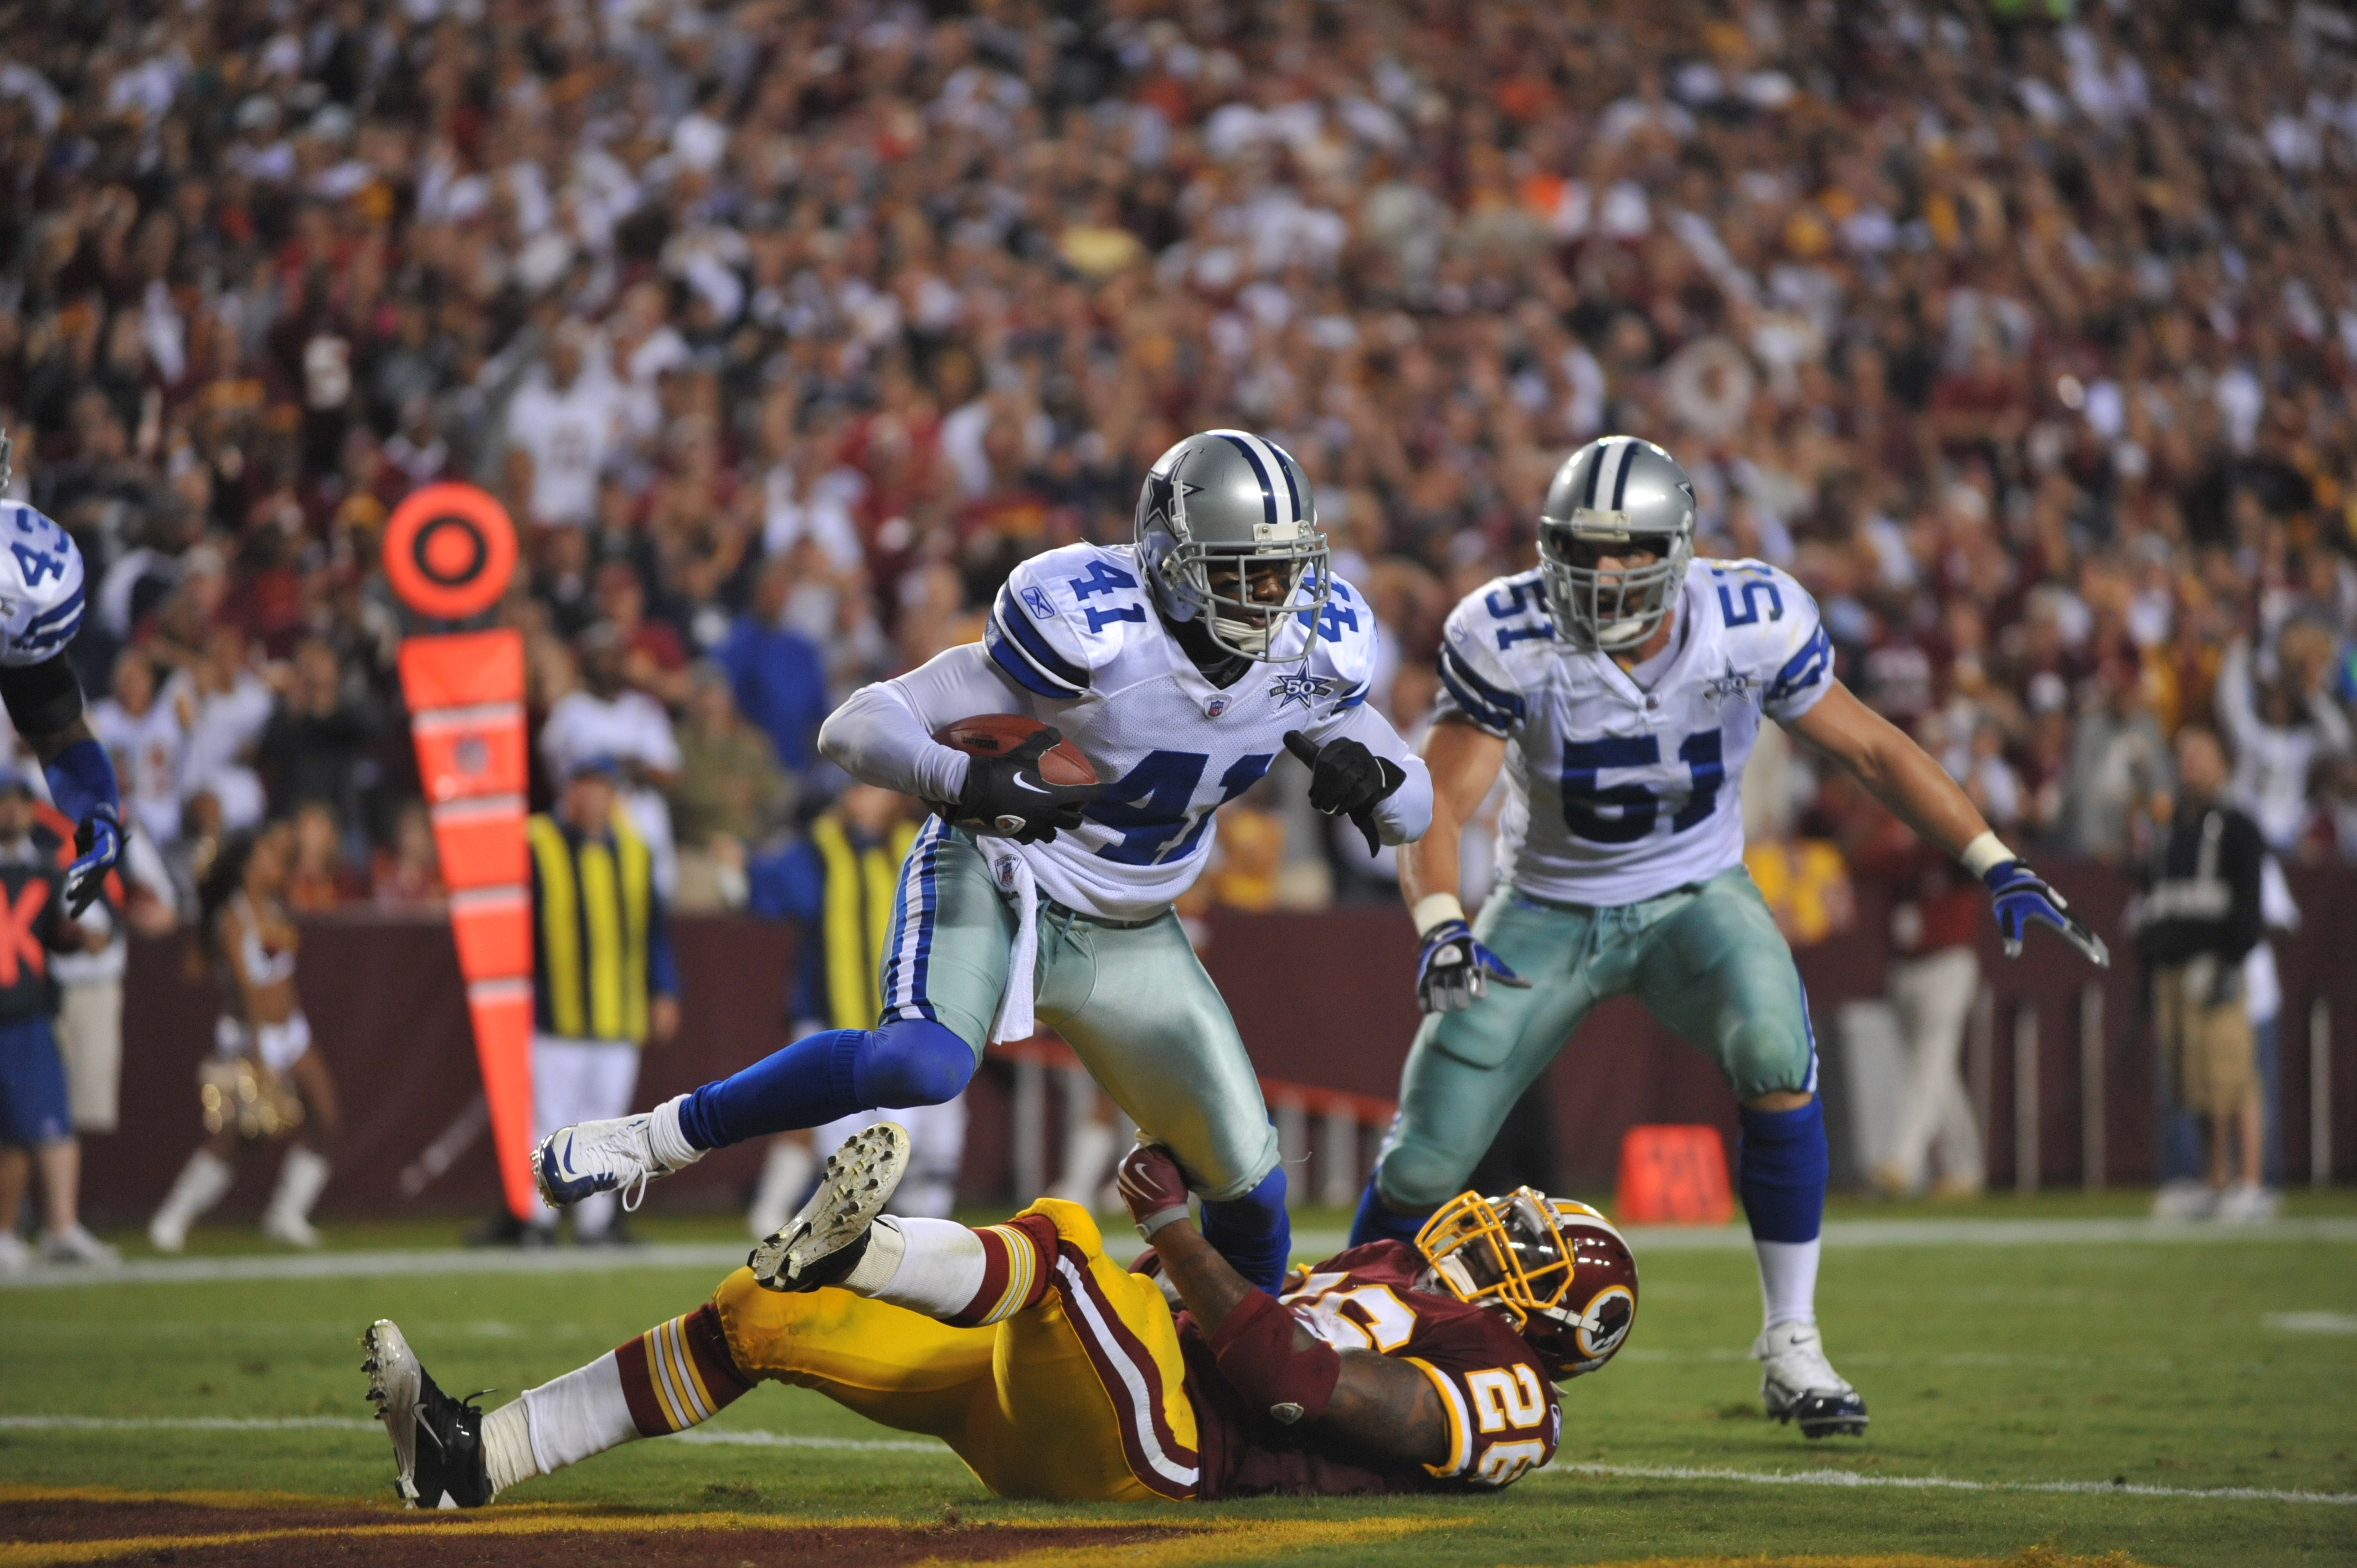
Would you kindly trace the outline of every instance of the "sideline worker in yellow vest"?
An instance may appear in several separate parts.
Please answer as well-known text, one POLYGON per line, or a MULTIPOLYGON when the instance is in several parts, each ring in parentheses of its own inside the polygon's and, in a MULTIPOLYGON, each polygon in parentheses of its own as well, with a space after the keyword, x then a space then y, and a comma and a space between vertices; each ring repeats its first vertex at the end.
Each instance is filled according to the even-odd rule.
MULTIPOLYGON (((873 1028, 881 1012, 880 969, 898 891, 899 868, 916 834, 915 802, 897 793, 855 781, 832 805, 811 820, 804 836, 749 865, 749 910, 794 924, 797 934, 795 966, 785 1017, 792 1037, 825 1030, 873 1028)), ((852 1128, 781 1133, 773 1140, 747 1219, 757 1239, 782 1225, 810 1188, 814 1171, 813 1145, 833 1148, 852 1128)), ((909 1128, 922 1166, 929 1148, 953 1166, 963 1150, 963 1106, 956 1102, 892 1115, 909 1128)), ((920 1173, 913 1169, 901 1192, 909 1196, 920 1173)))
MULTIPOLYGON (((626 1115, 636 1090, 640 1047, 667 1045, 678 1027, 677 975, 666 910, 654 887, 651 850, 618 806, 617 764, 598 756, 580 762, 568 773, 553 814, 534 815, 529 823, 535 934, 534 1139, 565 1125, 626 1115)), ((615 1194, 604 1192, 575 1205, 576 1241, 586 1244, 626 1241, 615 1194)), ((539 1229, 539 1240, 554 1233, 553 1213, 539 1229)))

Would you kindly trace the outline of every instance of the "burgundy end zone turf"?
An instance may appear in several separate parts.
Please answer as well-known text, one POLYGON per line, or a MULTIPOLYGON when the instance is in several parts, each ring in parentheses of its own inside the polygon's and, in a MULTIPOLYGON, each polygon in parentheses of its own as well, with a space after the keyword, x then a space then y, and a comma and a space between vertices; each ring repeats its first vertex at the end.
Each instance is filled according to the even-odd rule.
POLYGON ((583 1520, 608 1528, 567 1529, 565 1520, 496 1509, 466 1512, 418 1512, 358 1506, 223 1506, 170 1500, 39 1499, 0 1502, 0 1540, 19 1545, 41 1542, 147 1542, 91 1562, 155 1562, 158 1537, 177 1542, 162 1550, 180 1565, 256 1565, 260 1568, 348 1568, 356 1562, 407 1568, 461 1563, 496 1563, 499 1568, 603 1568, 607 1564, 673 1568, 705 1568, 745 1562, 809 1561, 837 1568, 896 1568, 926 1561, 979 1563, 1046 1550, 1082 1548, 1108 1556, 1185 1532, 1150 1526, 1099 1528, 950 1522, 894 1528, 785 1524, 765 1529, 740 1514, 723 1528, 663 1527, 658 1515, 646 1528, 611 1528, 616 1519, 586 1509, 583 1520), (285 1530, 306 1532, 280 1539, 201 1544, 209 1537, 285 1530))
MULTIPOLYGON (((1002 755, 1048 725, 1026 716, 1011 714, 983 714, 957 720, 936 732, 933 740, 976 756, 1002 755)), ((1041 762, 1040 775, 1048 783, 1069 786, 1099 782, 1091 762, 1070 740, 1063 740, 1046 754, 1041 762)))

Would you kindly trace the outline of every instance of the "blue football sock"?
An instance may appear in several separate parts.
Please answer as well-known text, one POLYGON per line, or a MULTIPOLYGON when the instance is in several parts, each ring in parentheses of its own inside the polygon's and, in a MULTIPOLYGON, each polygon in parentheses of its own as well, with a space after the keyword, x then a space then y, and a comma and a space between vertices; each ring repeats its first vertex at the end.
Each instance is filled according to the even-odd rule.
POLYGON ((1412 1214, 1399 1214, 1384 1202, 1374 1176, 1371 1176, 1363 1191, 1349 1237, 1349 1243, 1352 1248, 1381 1240, 1392 1240, 1413 1245, 1415 1238, 1433 1210, 1426 1209, 1412 1214))
POLYGON ((1282 1165, 1272 1170, 1252 1191, 1237 1198, 1203 1201, 1201 1231, 1205 1238, 1245 1280, 1273 1294, 1281 1286, 1290 1258, 1290 1223, 1286 1203, 1286 1183, 1282 1165))
POLYGON ((1818 1238, 1829 1171, 1829 1154, 1820 1099, 1813 1097, 1805 1106, 1781 1112, 1742 1110, 1738 1185, 1752 1234, 1759 1240, 1787 1243, 1807 1242, 1818 1238))
POLYGON ((722 1079, 693 1091, 680 1110, 681 1131, 696 1148, 717 1148, 780 1132, 813 1127, 866 1109, 941 1103, 955 1096, 972 1076, 974 1052, 949 1028, 928 1020, 894 1020, 874 1030, 830 1030, 808 1036, 722 1079))

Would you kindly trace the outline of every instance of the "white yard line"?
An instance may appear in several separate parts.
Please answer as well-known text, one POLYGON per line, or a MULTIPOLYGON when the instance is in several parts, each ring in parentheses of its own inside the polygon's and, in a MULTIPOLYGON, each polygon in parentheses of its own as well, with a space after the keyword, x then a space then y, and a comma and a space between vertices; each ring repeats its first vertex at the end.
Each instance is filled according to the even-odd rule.
POLYGON ((1822 1469, 1796 1472, 1753 1472, 1713 1467, 1613 1466, 1558 1460, 1540 1474, 1568 1477, 1589 1477, 1727 1483, 1750 1486, 1812 1487, 1978 1492, 2014 1492, 2357 1506, 2357 1494, 2244 1487, 2180 1487, 2092 1481, 1976 1481, 1938 1477, 1867 1476, 1846 1470, 1822 1469))
MULTIPOLYGON (((1941 1477, 1871 1476, 1836 1469, 1764 1473, 1716 1467, 1620 1466, 1558 1460, 1539 1474, 1567 1478, 1588 1477, 1766 1486, 2032 1493, 2357 1506, 2357 1494, 2245 1487, 2180 1487, 2090 1481, 1978 1481, 1941 1477)), ((324 1430, 374 1434, 382 1428, 371 1419, 313 1416, 259 1418, 111 1418, 61 1415, 0 1415, 0 1431, 114 1432, 154 1431, 220 1432, 324 1430)), ((857 1439, 751 1430, 694 1430, 675 1434, 675 1441, 692 1444, 921 1454, 953 1457, 947 1445, 931 1439, 857 1439)))
MULTIPOLYGON (((657 1269, 723 1271, 741 1264, 747 1250, 742 1243, 669 1243, 614 1249, 415 1249, 139 1260, 118 1266, 39 1265, 0 1278, 0 1290, 72 1286, 419 1276, 437 1274, 573 1273, 657 1269)), ((1916 1246, 2095 1245, 2254 1242, 2357 1244, 2357 1217, 2284 1219, 2249 1226, 2156 1221, 2139 1219, 1844 1220, 1825 1225, 1823 1239, 1827 1249, 1872 1249, 1916 1246)), ((1625 1232, 1634 1252, 1750 1250, 1750 1237, 1742 1226, 1700 1228, 1632 1227, 1625 1232)), ((1303 1230, 1293 1235, 1296 1259, 1314 1261, 1342 1250, 1348 1238, 1340 1231, 1303 1230)))

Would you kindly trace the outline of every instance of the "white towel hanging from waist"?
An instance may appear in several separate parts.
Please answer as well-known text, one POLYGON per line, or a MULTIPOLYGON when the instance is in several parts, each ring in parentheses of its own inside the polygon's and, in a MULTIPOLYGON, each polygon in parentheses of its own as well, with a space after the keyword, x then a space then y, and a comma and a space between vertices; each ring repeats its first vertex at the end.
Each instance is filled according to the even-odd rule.
POLYGON ((981 844, 988 854, 994 881, 1003 892, 1013 894, 1017 906, 1017 929, 1010 954, 1006 988, 989 1036, 992 1044, 1026 1040, 1038 1032, 1033 1004, 1036 993, 1039 950, 1037 925, 1039 897, 1035 878, 1026 860, 1002 841, 982 840, 981 844))

